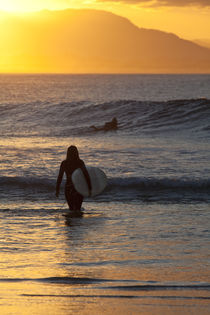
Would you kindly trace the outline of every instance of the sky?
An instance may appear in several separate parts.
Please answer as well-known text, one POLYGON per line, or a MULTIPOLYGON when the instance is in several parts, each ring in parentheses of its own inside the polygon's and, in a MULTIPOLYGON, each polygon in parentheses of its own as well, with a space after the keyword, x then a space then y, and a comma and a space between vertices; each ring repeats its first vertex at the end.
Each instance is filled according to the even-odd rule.
POLYGON ((0 0, 0 11, 17 12, 39 11, 44 9, 55 10, 60 10, 70 8, 82 8, 97 9, 109 11, 127 18, 139 27, 159 30, 175 34, 184 39, 195 40, 199 39, 204 40, 210 40, 210 0, 31 0, 0 0))

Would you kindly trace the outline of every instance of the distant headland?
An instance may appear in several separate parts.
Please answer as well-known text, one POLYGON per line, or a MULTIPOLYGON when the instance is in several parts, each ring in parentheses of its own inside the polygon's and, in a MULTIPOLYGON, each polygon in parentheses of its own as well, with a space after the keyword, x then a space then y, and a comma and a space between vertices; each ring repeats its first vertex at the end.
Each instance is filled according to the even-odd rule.
POLYGON ((46 10, 34 13, 19 15, 6 14, 1 20, 0 65, 0 72, 41 73, 210 73, 210 50, 190 41, 182 39, 174 34, 150 29, 140 28, 134 25, 127 19, 109 12, 104 11, 83 9, 83 10, 68 9, 60 11, 50 11, 46 10))

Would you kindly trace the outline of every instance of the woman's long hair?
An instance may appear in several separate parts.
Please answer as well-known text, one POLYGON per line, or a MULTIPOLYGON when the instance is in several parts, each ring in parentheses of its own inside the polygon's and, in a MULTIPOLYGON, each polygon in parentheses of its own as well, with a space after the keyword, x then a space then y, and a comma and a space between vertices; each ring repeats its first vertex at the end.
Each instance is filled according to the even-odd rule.
POLYGON ((67 155, 66 160, 69 162, 74 162, 78 160, 79 160, 79 153, 77 147, 72 145, 73 146, 70 146, 67 150, 67 155))

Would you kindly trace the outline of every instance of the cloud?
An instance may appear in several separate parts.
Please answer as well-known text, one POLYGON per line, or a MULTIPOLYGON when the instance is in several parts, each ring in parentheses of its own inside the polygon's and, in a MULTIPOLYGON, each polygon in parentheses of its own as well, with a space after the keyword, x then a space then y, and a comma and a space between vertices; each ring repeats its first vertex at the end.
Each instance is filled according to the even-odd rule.
POLYGON ((174 7, 195 6, 210 7, 210 0, 96 0, 99 2, 114 2, 118 3, 135 4, 151 6, 174 6, 174 7))

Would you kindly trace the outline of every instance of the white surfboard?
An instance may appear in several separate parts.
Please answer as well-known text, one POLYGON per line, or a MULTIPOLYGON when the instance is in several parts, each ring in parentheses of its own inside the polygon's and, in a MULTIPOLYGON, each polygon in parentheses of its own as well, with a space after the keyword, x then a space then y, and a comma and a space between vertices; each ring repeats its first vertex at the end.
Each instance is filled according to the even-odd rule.
MULTIPOLYGON (((89 175, 90 177, 91 185, 92 187, 91 196, 94 196, 99 194, 103 191, 107 184, 107 178, 105 174, 100 168, 94 167, 86 167, 89 175)), ((84 175, 81 169, 79 168, 73 172, 72 177, 72 181, 75 188, 79 193, 85 197, 89 197, 89 191, 87 183, 84 175)))

